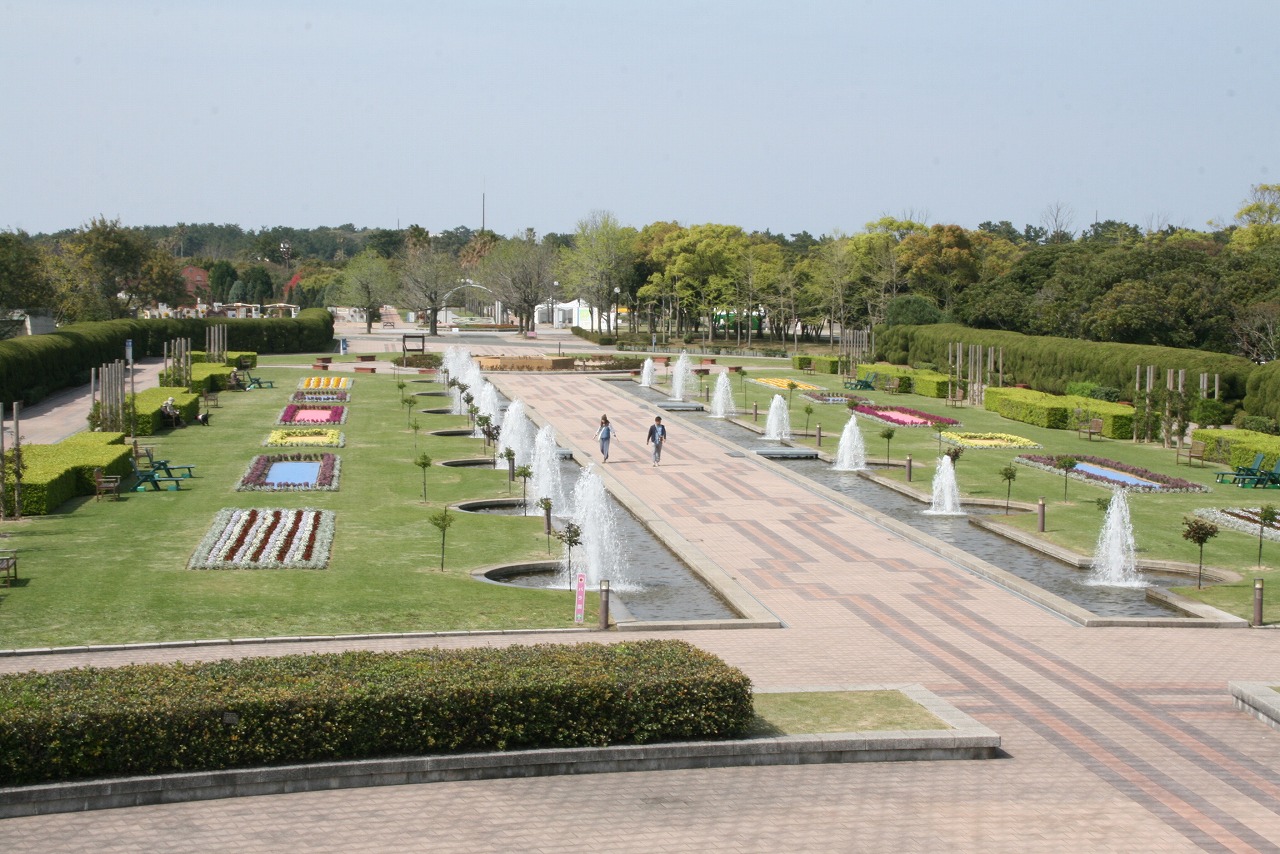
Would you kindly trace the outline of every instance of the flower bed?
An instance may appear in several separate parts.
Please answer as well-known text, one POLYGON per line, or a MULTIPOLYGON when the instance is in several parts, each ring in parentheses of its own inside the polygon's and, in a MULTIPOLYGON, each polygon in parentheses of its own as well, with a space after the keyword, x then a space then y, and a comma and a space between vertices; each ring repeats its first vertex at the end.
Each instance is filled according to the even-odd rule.
POLYGON ((345 423, 347 411, 346 406, 336 405, 312 404, 290 404, 283 409, 277 424, 283 426, 308 424, 321 425, 333 425, 345 423))
POLYGON ((958 426, 960 421, 943 416, 934 415, 904 407, 890 406, 877 406, 869 404, 860 404, 849 407, 855 412, 866 417, 897 427, 931 427, 937 424, 952 426, 958 426))
MULTIPOLYGON (((1207 487, 1178 478, 1161 474, 1136 466, 1109 459, 1083 455, 1071 457, 1077 461, 1078 466, 1070 471, 1068 477, 1091 484, 1137 492, 1208 492, 1207 487), (1121 477, 1109 476, 1107 472, 1090 471, 1079 467, 1080 464, 1106 469, 1118 475, 1127 475, 1147 482, 1137 483, 1128 481, 1121 477)), ((1062 471, 1057 465, 1058 461, 1071 455, 1019 455, 1014 462, 1060 475, 1062 471)))
POLYGON ((349 377, 327 376, 314 376, 301 379, 298 386, 298 390, 343 390, 350 389, 354 381, 349 377))
POLYGON ((343 403, 349 401, 349 394, 344 391, 297 391, 290 397, 291 402, 298 403, 334 402, 343 403))
POLYGON ((264 446, 275 447, 305 446, 310 447, 343 447, 345 443, 345 436, 341 431, 334 429, 314 428, 274 429, 263 443, 264 446))
POLYGON ((1010 434, 996 433, 977 433, 944 431, 940 437, 942 441, 962 448, 981 449, 1002 449, 1011 448, 1034 449, 1042 446, 1026 438, 1010 434))
POLYGON ((340 477, 340 458, 331 453, 305 453, 257 455, 249 466, 236 489, 240 491, 308 491, 312 490, 337 491, 340 477), (315 481, 293 483, 268 481, 267 478, 274 464, 284 462, 302 462, 319 463, 319 469, 315 481))
POLYGON ((1256 536, 1261 528, 1264 539, 1280 541, 1280 523, 1274 522, 1262 528, 1258 515, 1260 508, 1197 508, 1192 512, 1197 516, 1225 528, 1256 536))
POLYGON ((314 509, 248 509, 228 508, 218 512, 209 530, 196 549, 188 565, 192 569, 279 569, 283 568, 322 569, 327 566, 334 532, 334 512, 314 509))
POLYGON ((866 399, 857 395, 820 389, 816 391, 806 391, 801 395, 804 399, 819 403, 838 404, 850 405, 849 404, 870 402, 866 399))
POLYGON ((774 378, 751 378, 751 382, 783 390, 790 390, 789 384, 794 382, 796 390, 811 391, 821 390, 820 386, 792 379, 772 377, 774 378))

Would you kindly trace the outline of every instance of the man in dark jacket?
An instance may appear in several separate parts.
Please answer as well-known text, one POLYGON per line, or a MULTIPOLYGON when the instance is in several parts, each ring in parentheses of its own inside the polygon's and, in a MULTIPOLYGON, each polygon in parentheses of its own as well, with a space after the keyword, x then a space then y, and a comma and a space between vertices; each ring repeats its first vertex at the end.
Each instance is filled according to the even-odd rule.
POLYGON ((648 431, 646 444, 652 443, 653 447, 652 456, 654 467, 659 465, 663 446, 667 438, 667 432, 660 416, 657 416, 648 431))

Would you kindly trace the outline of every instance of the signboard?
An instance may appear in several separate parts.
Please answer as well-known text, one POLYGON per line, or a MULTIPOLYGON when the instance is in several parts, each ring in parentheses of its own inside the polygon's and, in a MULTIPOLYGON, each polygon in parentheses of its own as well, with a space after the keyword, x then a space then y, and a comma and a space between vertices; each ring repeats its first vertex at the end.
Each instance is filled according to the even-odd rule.
POLYGON ((127 339, 125 343, 125 358, 127 363, 131 368, 133 365, 133 344, 132 339, 127 339))
POLYGON ((578 573, 576 579, 575 612, 575 623, 581 623, 584 621, 585 609, 586 587, 586 577, 585 573, 578 573))

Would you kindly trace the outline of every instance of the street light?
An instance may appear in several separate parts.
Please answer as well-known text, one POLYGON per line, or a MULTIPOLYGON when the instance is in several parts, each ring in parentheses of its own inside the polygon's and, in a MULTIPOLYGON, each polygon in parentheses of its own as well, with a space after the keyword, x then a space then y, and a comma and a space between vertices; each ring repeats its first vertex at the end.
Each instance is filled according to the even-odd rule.
POLYGON ((615 336, 618 334, 618 307, 620 291, 620 287, 616 286, 613 289, 614 298, 613 301, 614 305, 613 310, 612 331, 615 336))

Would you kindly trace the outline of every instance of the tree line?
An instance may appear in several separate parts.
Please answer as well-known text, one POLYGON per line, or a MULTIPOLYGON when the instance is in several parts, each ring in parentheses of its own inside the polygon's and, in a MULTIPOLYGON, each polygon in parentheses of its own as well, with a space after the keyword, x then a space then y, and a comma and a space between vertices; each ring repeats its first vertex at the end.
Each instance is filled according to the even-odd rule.
POLYGON ((188 263, 209 270, 209 299, 225 302, 287 301, 306 306, 349 305, 367 310, 370 324, 384 303, 423 313, 432 323, 442 307, 501 301, 524 328, 532 324, 539 305, 579 297, 594 308, 593 332, 660 331, 690 341, 785 339, 868 325, 950 321, 976 327, 1082 339, 1205 349, 1270 361, 1280 352, 1280 184, 1252 186, 1232 222, 1201 230, 1104 220, 1074 231, 1069 208, 1051 205, 1038 225, 988 220, 972 230, 955 224, 928 224, 922 216, 882 217, 853 234, 748 232, 735 225, 655 222, 638 229, 622 225, 611 212, 593 211, 570 233, 500 235, 463 226, 433 234, 414 224, 402 230, 358 229, 352 225, 307 229, 196 225, 130 228, 100 218, 79 229, 48 235, 0 232, 0 309, 49 304, 63 321, 125 316, 152 302, 183 303, 179 268, 188 263), (609 329, 613 316, 622 317, 627 330, 609 329))

